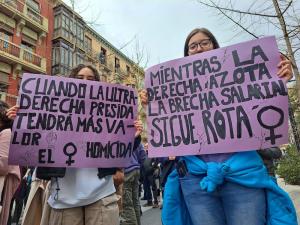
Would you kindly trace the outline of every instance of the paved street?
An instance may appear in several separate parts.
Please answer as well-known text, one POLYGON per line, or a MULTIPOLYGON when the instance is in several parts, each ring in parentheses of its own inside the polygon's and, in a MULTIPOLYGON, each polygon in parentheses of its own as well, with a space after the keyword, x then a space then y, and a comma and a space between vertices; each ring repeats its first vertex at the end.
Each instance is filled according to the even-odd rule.
POLYGON ((299 225, 300 223, 300 186, 298 185, 289 185, 285 184, 284 180, 280 178, 278 180, 278 184, 289 194, 292 199, 297 212, 298 222, 299 225))
POLYGON ((146 211, 144 212, 141 218, 141 224, 144 225, 162 225, 161 220, 161 210, 158 208, 152 209, 154 208, 150 208, 146 211))
MULTIPOLYGON (((147 207, 142 207, 142 211, 143 213, 141 219, 141 225, 162 225, 161 220, 161 209, 157 208, 147 207)), ((141 205, 143 205, 147 202, 142 200, 141 201, 141 205)))

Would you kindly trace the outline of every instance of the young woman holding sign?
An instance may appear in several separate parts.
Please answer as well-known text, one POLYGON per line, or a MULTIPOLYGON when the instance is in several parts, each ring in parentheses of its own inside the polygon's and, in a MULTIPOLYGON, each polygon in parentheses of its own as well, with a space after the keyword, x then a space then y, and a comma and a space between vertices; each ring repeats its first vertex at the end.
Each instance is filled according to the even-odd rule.
MULTIPOLYGON (((113 180, 113 176, 116 172, 118 168, 67 168, 65 171, 60 168, 43 168, 43 174, 47 177, 47 170, 56 175, 51 180, 50 196, 48 200, 50 207, 49 225, 119 225, 119 211, 117 203, 118 199, 114 185, 113 180)), ((95 81, 100 81, 100 77, 98 72, 94 67, 81 64, 74 68, 71 72, 69 77, 79 79, 95 81)), ((135 121, 134 125, 136 129, 134 148, 140 144, 140 134, 143 128, 141 121, 135 121)), ((11 118, 15 118, 18 110, 18 106, 15 106, 8 110, 7 115, 11 118)))
MULTIPOLYGON (((184 224, 201 225, 256 225, 273 224, 296 224, 293 205, 287 195, 269 178, 261 160, 255 150, 250 152, 217 154, 194 156, 181 156, 176 169, 169 177, 165 187, 164 204, 162 215, 162 220, 164 225, 184 224), (278 213, 272 218, 274 215, 270 208, 278 204, 282 204, 282 201, 288 205, 284 212, 278 213), (277 193, 270 204, 270 193, 266 193, 266 189, 270 190, 271 194, 277 193), (275 203, 278 196, 281 200, 275 203)), ((208 51, 219 48, 219 44, 213 34, 208 30, 204 28, 195 29, 187 36, 184 47, 184 56, 188 56, 208 51)), ((281 56, 281 61, 278 66, 278 76, 286 81, 292 78, 292 71, 290 61, 281 56)), ((148 98, 145 90, 141 95, 142 103, 147 104, 148 98)))

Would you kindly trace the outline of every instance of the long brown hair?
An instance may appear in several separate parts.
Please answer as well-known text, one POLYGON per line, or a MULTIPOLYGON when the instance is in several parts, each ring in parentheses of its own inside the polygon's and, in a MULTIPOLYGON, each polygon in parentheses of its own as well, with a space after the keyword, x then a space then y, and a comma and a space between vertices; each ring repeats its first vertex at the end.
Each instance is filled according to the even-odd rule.
POLYGON ((78 64, 80 65, 78 65, 71 70, 69 77, 72 78, 76 78, 76 77, 81 69, 86 68, 88 68, 93 71, 94 77, 95 77, 95 81, 100 81, 100 76, 98 71, 97 70, 97 69, 90 65, 78 64))
POLYGON ((219 44, 216 39, 215 37, 208 29, 204 28, 197 28, 193 30, 188 34, 188 35, 185 42, 184 49, 184 56, 188 56, 188 45, 190 40, 194 35, 198 33, 202 33, 206 35, 212 42, 213 46, 213 50, 214 49, 220 48, 219 44))
POLYGON ((6 112, 9 107, 9 105, 3 101, 0 100, 0 132, 5 129, 12 128, 13 121, 6 116, 6 112))

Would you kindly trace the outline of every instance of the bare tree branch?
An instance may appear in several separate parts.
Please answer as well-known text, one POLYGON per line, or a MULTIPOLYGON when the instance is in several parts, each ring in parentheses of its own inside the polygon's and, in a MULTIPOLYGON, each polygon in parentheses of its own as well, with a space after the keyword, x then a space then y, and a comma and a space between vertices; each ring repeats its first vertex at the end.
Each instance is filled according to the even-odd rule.
POLYGON ((286 8, 283 10, 282 15, 286 14, 285 13, 289 8, 292 4, 293 0, 291 0, 286 8))
POLYGON ((294 48, 293 54, 295 54, 299 49, 300 51, 300 47, 299 47, 295 49, 294 48))
POLYGON ((237 13, 250 15, 257 16, 270 17, 277 18, 277 16, 275 15, 267 14, 263 14, 255 12, 250 12, 244 11, 233 9, 221 7, 216 7, 216 4, 211 1, 213 5, 211 5, 207 3, 200 0, 198 0, 196 1, 206 6, 213 8, 217 8, 219 10, 223 10, 237 13))
MULTIPOLYGON (((243 30, 252 36, 256 38, 258 38, 258 36, 257 36, 253 33, 249 31, 249 30, 233 19, 224 12, 223 9, 218 6, 212 1, 210 0, 210 2, 214 5, 210 7, 212 7, 218 10, 227 18, 243 30)), ((203 4, 202 1, 197 1, 202 4, 203 4)), ((205 3, 204 5, 206 5, 205 3)))

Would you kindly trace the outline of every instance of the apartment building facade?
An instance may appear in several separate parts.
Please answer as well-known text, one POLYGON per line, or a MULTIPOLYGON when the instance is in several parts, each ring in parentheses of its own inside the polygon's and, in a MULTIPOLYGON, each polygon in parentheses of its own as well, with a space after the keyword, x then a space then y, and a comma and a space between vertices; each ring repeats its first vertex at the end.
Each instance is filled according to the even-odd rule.
POLYGON ((53 30, 52 51, 52 75, 68 76, 71 70, 74 66, 79 64, 84 63, 85 52, 84 43, 84 35, 85 23, 81 16, 76 13, 69 7, 62 2, 58 2, 56 6, 53 8, 54 14, 54 26, 53 30))
POLYGON ((116 83, 120 83, 132 86, 137 86, 135 76, 143 76, 143 70, 140 68, 140 71, 137 70, 138 66, 132 60, 111 44, 103 37, 90 27, 88 25, 85 30, 85 42, 86 56, 86 60, 96 66, 96 67, 100 72, 102 80, 107 82, 116 83))
POLYGON ((116 83, 120 83, 132 86, 139 87, 144 75, 144 71, 129 58, 89 26, 86 23, 80 15, 60 0, 0 0, 0 99, 12 105, 16 104, 19 86, 24 73, 48 74, 52 75, 67 76, 72 68, 78 64, 85 63, 94 65, 99 71, 101 75, 101 81, 116 83))
POLYGON ((19 86, 23 73, 49 74, 51 67, 51 51, 52 29, 49 29, 53 26, 51 18, 53 14, 52 10, 53 6, 53 2, 48 0, 0 0, 0 99, 5 101, 11 105, 15 105, 19 86))
POLYGON ((135 77, 136 75, 143 76, 143 70, 137 66, 134 62, 89 26, 85 22, 74 10, 62 2, 58 2, 54 9, 54 26, 52 46, 52 75, 59 75, 66 76, 70 73, 71 68, 81 63, 90 64, 100 71, 100 77, 101 81, 116 83, 121 83, 134 86, 136 81, 135 77))

